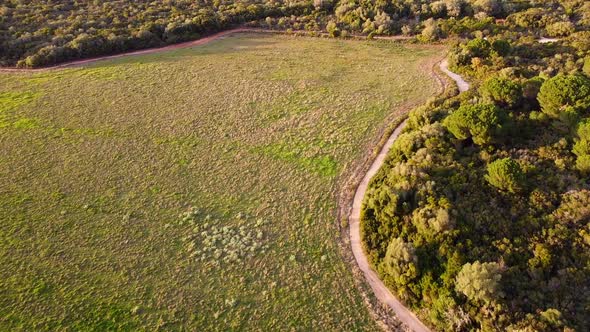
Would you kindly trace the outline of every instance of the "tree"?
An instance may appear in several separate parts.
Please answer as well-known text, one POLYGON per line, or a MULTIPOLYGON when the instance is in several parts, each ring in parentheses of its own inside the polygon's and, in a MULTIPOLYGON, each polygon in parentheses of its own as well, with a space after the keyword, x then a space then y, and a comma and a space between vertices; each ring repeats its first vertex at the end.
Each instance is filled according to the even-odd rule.
POLYGON ((494 40, 491 45, 492 48, 495 53, 500 56, 505 56, 509 54, 512 48, 510 42, 507 41, 502 39, 497 39, 499 40, 494 40))
POLYGON ((590 76, 590 56, 589 56, 584 59, 584 61, 583 72, 588 76, 590 76))
POLYGON ((572 75, 558 75, 545 81, 541 87, 538 97, 539 103, 543 112, 554 118, 559 118, 560 115, 568 106, 577 111, 587 111, 590 106, 590 79, 583 75, 576 74, 572 75))
POLYGON ((448 16, 453 17, 458 17, 461 15, 463 4, 463 0, 445 0, 445 4, 447 13, 448 16))
POLYGON ((326 29, 327 31, 331 37, 337 37, 340 35, 340 31, 334 21, 329 21, 326 27, 326 29))
POLYGON ((474 57, 485 58, 489 57, 491 50, 491 44, 486 40, 482 38, 476 38, 471 40, 466 43, 465 48, 469 52, 470 57, 474 57))
POLYGON ((481 92, 484 97, 489 100, 500 106, 511 108, 518 104, 522 96, 522 86, 510 79, 501 77, 495 77, 490 79, 489 79, 482 85, 481 92))
POLYGON ((491 16, 497 15, 501 12, 502 8, 501 4, 496 0, 475 0, 473 4, 473 6, 476 11, 483 12, 491 16))
POLYGON ((465 140, 472 137, 474 143, 478 145, 487 145, 492 143, 502 127, 505 121, 503 112, 494 105, 488 104, 478 104, 474 105, 464 105, 450 115, 444 120, 443 125, 450 132, 459 140, 465 140))
POLYGON ((586 154, 587 155, 582 155, 577 158, 576 161, 576 168, 583 174, 590 174, 590 155, 586 154))
POLYGON ((482 302, 486 304, 493 302, 502 296, 500 289, 501 271, 499 266, 496 262, 481 263, 477 261, 472 264, 470 263, 465 264, 457 275, 455 283, 455 287, 457 291, 463 294, 470 300, 474 302, 482 302))
POLYGON ((575 27, 572 22, 567 21, 565 22, 558 22, 551 24, 546 27, 547 34, 552 37, 560 37, 569 35, 575 31, 575 27))
POLYGON ((441 36, 441 30, 439 26, 437 21, 431 18, 424 22, 424 27, 421 34, 421 39, 424 41, 434 41, 438 40, 441 36))
POLYGON ((399 285, 406 285, 411 280, 417 276, 417 257, 415 254, 415 249, 411 243, 406 243, 400 238, 393 238, 389 243, 383 263, 386 271, 395 281, 399 285))
POLYGON ((491 185, 501 190, 505 190, 513 193, 521 189, 524 181, 524 178, 522 170, 519 164, 514 160, 510 158, 503 158, 490 163, 487 168, 487 174, 485 178, 491 185))

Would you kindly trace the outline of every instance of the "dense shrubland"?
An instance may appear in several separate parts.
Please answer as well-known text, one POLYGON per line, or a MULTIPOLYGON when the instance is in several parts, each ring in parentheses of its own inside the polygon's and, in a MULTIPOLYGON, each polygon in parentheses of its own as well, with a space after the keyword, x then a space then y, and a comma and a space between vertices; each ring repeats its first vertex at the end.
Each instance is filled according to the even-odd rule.
MULTIPOLYGON (((534 27, 534 34, 572 38, 572 45, 577 43, 588 49, 590 14, 590 3, 579 0, 524 1, 490 0, 388 0, 368 1, 346 0, 310 0, 288 1, 254 0, 199 2, 183 0, 132 1, 121 0, 76 2, 62 1, 56 2, 9 0, 0 4, 0 65, 31 67, 45 66, 73 59, 83 58, 169 44, 198 38, 203 35, 246 23, 273 29, 316 32, 325 31, 335 38, 361 34, 368 36, 402 34, 427 42, 453 36, 466 37, 481 36, 504 30, 509 34, 522 33, 522 38, 529 38, 528 32, 534 27)), ((501 41, 492 41, 493 52, 503 56, 509 46, 501 41)), ((468 51, 482 45, 471 45, 460 58, 465 61, 486 55, 468 51)), ((521 49, 522 57, 527 57, 525 49, 521 49)))
POLYGON ((33 67, 48 65, 69 60, 158 46, 196 39, 205 34, 221 30, 250 21, 268 17, 300 15, 310 12, 313 6, 305 1, 282 2, 249 0, 237 1, 216 1, 212 2, 180 0, 132 1, 120 0, 98 1, 30 1, 11 0, 0 3, 0 65, 15 65, 33 67))
POLYGON ((454 45, 449 58, 453 69, 469 77, 474 86, 470 91, 451 98, 441 97, 413 111, 409 117, 408 127, 395 143, 384 166, 373 180, 364 202, 361 227, 365 245, 373 265, 387 285, 437 329, 460 331, 586 331, 590 330, 590 98, 588 18, 588 3, 571 1, 556 5, 537 2, 539 6, 508 15, 506 21, 480 31, 473 31, 472 38, 454 45), (532 37, 546 34, 564 37, 557 42, 542 44, 532 37))

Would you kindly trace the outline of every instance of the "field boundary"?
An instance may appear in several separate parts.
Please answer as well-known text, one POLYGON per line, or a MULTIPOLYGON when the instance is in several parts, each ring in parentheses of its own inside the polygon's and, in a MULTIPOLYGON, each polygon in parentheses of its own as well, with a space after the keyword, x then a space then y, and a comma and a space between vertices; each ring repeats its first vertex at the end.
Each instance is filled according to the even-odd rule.
MULTIPOLYGON (((379 153, 396 130, 401 131, 410 111, 422 104, 414 103, 409 103, 397 108, 388 118, 376 139, 368 144, 374 148, 365 148, 366 153, 358 164, 352 167, 350 171, 343 174, 338 184, 340 189, 337 195, 338 207, 336 219, 337 226, 340 231, 340 240, 341 252, 345 260, 351 267, 356 284, 372 315, 385 331, 412 331, 407 325, 401 322, 391 307, 377 298, 364 273, 359 266, 354 256, 349 230, 354 199, 357 189, 379 153)), ((446 59, 446 55, 428 63, 429 75, 438 83, 439 89, 430 98, 447 94, 456 95, 459 91, 454 81, 443 72, 441 65, 446 59)))
MULTIPOLYGON (((298 36, 321 37, 329 37, 329 33, 312 31, 298 30, 289 31, 285 30, 276 30, 243 26, 214 33, 195 40, 168 45, 160 47, 148 48, 121 53, 68 61, 51 66, 35 68, 0 67, 0 73, 30 73, 77 67, 101 61, 108 60, 137 55, 145 55, 191 47, 203 45, 215 40, 223 38, 233 34, 244 33, 268 33, 298 36)), ((412 39, 412 37, 406 36, 375 36, 371 39, 390 41, 403 41, 412 39)), ((347 38, 359 40, 367 40, 367 36, 359 35, 351 35, 347 38)))

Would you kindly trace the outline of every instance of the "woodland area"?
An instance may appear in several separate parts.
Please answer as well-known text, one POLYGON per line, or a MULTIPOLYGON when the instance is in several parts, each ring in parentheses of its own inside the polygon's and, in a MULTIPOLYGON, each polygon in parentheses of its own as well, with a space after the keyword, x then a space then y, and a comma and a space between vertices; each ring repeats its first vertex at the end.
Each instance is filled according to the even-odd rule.
MULTIPOLYGON (((428 322, 440 330, 467 331, 589 331, 590 326, 590 34, 588 2, 540 2, 524 10, 510 14, 502 21, 492 21, 483 29, 470 33, 467 38, 453 46, 449 56, 451 67, 465 76, 474 84, 471 90, 457 96, 442 96, 411 112, 407 128, 394 145, 384 166, 373 180, 364 202, 361 229, 366 247, 373 265, 387 285, 428 322), (552 42, 540 43, 536 36, 557 36, 552 42)), ((448 31, 449 21, 437 22, 442 34, 448 31)))
POLYGON ((499 0, 387 0, 365 1, 352 0, 274 1, 269 0, 207 1, 172 0, 138 1, 119 0, 101 1, 34 1, 8 0, 0 3, 0 66, 38 67, 50 65, 70 60, 117 53, 197 39, 204 35, 239 25, 247 24, 288 31, 328 32, 333 36, 345 37, 352 34, 366 36, 403 34, 417 37, 418 41, 429 42, 451 36, 468 37, 475 32, 498 30, 495 20, 508 18, 510 25, 518 30, 534 29, 535 33, 551 36, 570 36, 587 41, 587 35, 579 34, 590 24, 590 2, 578 0, 555 1, 499 0))

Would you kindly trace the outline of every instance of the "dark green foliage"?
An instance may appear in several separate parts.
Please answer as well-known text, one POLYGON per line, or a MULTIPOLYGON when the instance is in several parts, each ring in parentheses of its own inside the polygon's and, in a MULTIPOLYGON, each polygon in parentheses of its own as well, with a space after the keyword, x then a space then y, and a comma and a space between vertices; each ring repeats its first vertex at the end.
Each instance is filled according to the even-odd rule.
POLYGON ((485 58, 489 56, 492 49, 490 44, 487 40, 480 38, 476 38, 466 42, 465 49, 470 53, 471 57, 476 57, 485 58))
POLYGON ((577 75, 558 75, 544 82, 539 92, 538 99, 540 105, 543 112, 554 118, 559 118, 560 114, 565 111, 567 107, 571 107, 575 112, 587 112, 590 107, 590 79, 583 75, 575 74, 577 75))
POLYGON ((590 174, 590 118, 586 118, 578 124, 577 131, 577 139, 573 147, 572 151, 577 157, 576 163, 576 167, 581 173, 586 174, 590 174))
POLYGON ((485 179, 493 186, 499 189, 513 193, 521 189, 524 181, 524 176, 520 165, 514 160, 510 158, 503 158, 490 163, 487 167, 487 172, 485 179))
POLYGON ((259 20, 269 17, 300 15, 311 12, 313 7, 311 2, 300 1, 287 4, 264 1, 242 0, 227 2, 166 1, 162 0, 148 1, 120 1, 116 0, 75 2, 59 1, 50 3, 37 0, 33 1, 10 1, 0 5, 0 34, 5 40, 0 45, 0 65, 15 65, 32 67, 49 65, 69 60, 116 53, 196 39, 203 35, 255 20, 259 20), (3 25, 10 26, 9 34, 3 34, 3 25))
POLYGON ((487 145, 493 143, 499 134, 505 120, 505 116, 504 112, 494 105, 486 104, 477 104, 475 105, 464 105, 447 117, 443 124, 457 139, 464 140, 471 138, 476 145, 487 145))
POLYGON ((589 331, 590 325, 587 309, 590 305, 590 233, 587 226, 590 213, 590 135, 588 78, 579 72, 587 71, 588 31, 579 31, 555 43, 538 43, 532 36, 545 35, 545 27, 569 17, 579 30, 584 16, 590 20, 590 6, 583 10, 580 2, 553 2, 549 7, 537 2, 536 7, 509 17, 502 26, 491 24, 470 35, 466 27, 470 18, 439 22, 443 33, 467 35, 471 40, 454 46, 449 54, 449 63, 455 71, 467 76, 480 89, 467 92, 455 98, 443 97, 410 113, 406 132, 400 136, 390 151, 386 164, 372 182, 368 198, 385 188, 396 194, 395 207, 379 204, 367 205, 362 218, 366 238, 374 241, 367 245, 371 260, 382 278, 411 307, 439 331, 589 331), (400 253, 408 253, 412 249, 416 259, 406 259, 407 266, 417 266, 404 280, 399 279, 402 269, 387 272, 383 262, 393 238, 400 253))
POLYGON ((494 40, 491 45, 493 50, 497 55, 501 56, 505 56, 509 54, 511 50, 511 45, 509 41, 501 39, 497 39, 499 40, 494 40))
POLYGON ((489 100, 502 107, 512 108, 518 104, 522 96, 522 86, 518 83, 508 78, 499 77, 495 77, 486 81, 481 88, 481 94, 489 100))

